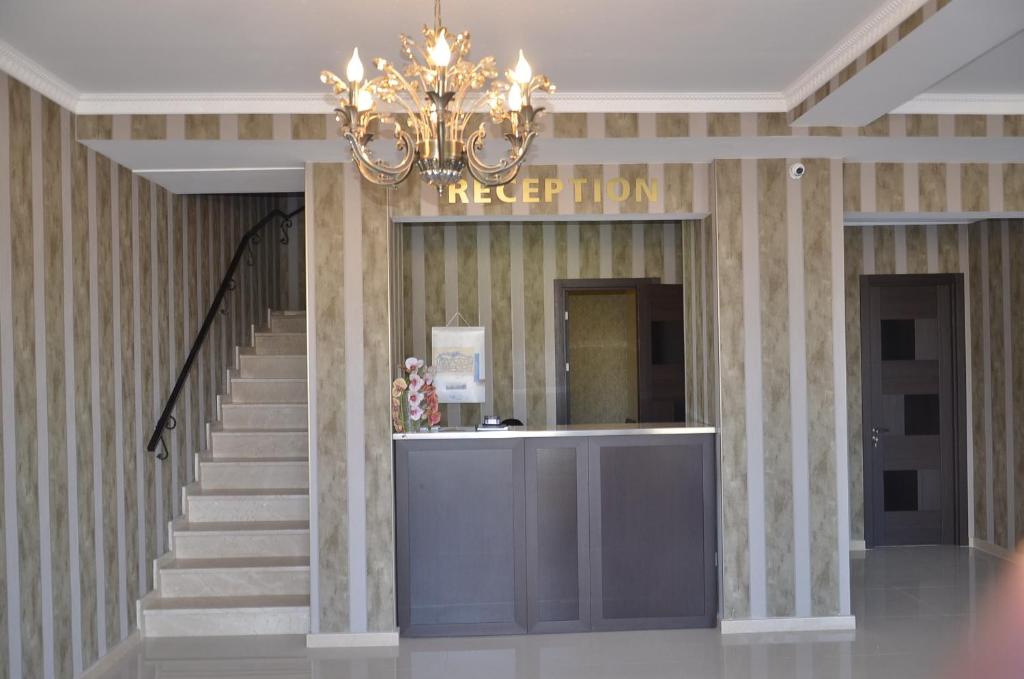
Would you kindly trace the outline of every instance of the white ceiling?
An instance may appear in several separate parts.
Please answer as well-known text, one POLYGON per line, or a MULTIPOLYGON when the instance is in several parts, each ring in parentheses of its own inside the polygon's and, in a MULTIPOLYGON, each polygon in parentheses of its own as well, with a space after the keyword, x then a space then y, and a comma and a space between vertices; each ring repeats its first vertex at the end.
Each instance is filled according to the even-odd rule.
POLYGON ((945 94, 957 93, 972 94, 1024 94, 1024 32, 1021 32, 965 66, 930 88, 929 92, 945 94))
MULTIPOLYGON (((358 45, 363 55, 398 59, 397 32, 417 35, 421 25, 432 18, 431 0, 171 0, 166 2, 131 0, 0 0, 0 38, 83 93, 150 92, 309 92, 319 90, 318 72, 325 67, 340 71, 353 46, 358 45)), ((536 70, 546 72, 564 92, 781 92, 887 0, 604 0, 489 2, 449 0, 443 3, 445 22, 452 30, 472 30, 476 57, 493 54, 502 66, 510 65, 519 47, 524 48, 536 70)))

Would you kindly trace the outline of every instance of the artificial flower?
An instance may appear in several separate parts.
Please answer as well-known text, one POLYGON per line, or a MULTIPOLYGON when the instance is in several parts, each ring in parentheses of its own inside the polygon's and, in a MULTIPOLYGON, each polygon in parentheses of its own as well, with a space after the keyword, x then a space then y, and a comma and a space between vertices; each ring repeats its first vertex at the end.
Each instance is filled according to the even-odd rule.
POLYGON ((405 368, 406 372, 412 372, 422 365, 422 361, 421 361, 415 357, 408 357, 405 362, 405 368))
POLYGON ((409 412, 409 416, 412 421, 418 422, 423 418, 424 412, 421 408, 416 407, 412 407, 409 412))
POLYGON ((422 377, 418 374, 414 372, 410 375, 408 385, 410 392, 417 392, 421 391, 424 386, 424 381, 422 377))
POLYGON ((411 406, 417 407, 421 405, 424 398, 423 394, 415 391, 410 391, 407 397, 409 402, 411 406))

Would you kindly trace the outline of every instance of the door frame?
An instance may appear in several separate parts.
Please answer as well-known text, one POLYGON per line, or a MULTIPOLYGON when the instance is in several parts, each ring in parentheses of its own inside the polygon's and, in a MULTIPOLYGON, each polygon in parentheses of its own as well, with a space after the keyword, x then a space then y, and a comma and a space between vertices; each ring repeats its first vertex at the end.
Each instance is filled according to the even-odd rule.
POLYGON ((871 361, 871 345, 870 328, 866 318, 869 289, 875 285, 887 287, 898 286, 949 285, 951 292, 951 335, 954 415, 952 444, 954 460, 955 489, 954 498, 954 540, 957 545, 967 545, 969 540, 967 483, 968 477, 966 402, 966 361, 965 340, 966 336, 964 278, 962 273, 939 274, 883 274, 861 275, 859 292, 861 343, 862 446, 863 470, 864 531, 866 548, 874 547, 878 541, 874 522, 870 517, 876 491, 880 493, 881 489, 874 488, 873 462, 869 453, 872 443, 867 421, 873 411, 871 389, 865 387, 871 361))
POLYGON ((556 409, 556 424, 567 424, 569 419, 568 402, 568 382, 565 367, 567 360, 566 298, 569 293, 579 291, 612 291, 631 290, 635 293, 638 306, 635 322, 639 334, 639 308, 640 288, 644 285, 660 283, 660 278, 594 278, 592 279, 557 279, 553 281, 554 291, 555 365, 556 409))

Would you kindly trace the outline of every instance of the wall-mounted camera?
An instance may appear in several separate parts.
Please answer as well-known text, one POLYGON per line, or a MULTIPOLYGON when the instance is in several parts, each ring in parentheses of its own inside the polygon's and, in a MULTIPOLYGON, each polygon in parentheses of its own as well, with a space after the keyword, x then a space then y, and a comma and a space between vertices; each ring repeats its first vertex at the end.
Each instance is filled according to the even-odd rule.
POLYGON ((795 179, 800 179, 804 176, 806 172, 806 168, 803 163, 797 162, 790 165, 789 170, 789 174, 790 178, 795 179))

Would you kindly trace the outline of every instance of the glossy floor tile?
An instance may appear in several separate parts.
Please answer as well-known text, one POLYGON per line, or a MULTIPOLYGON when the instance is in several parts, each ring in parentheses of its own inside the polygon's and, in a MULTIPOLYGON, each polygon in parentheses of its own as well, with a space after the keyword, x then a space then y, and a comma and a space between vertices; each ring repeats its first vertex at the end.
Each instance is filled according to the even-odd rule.
POLYGON ((302 636, 246 639, 159 639, 137 644, 103 679, 145 678, 216 679, 251 677, 259 679, 607 679, 779 679, 838 678, 909 679, 943 677, 952 659, 961 653, 977 624, 983 602, 994 595, 1011 563, 967 548, 922 547, 877 549, 852 559, 852 602, 857 621, 856 632, 721 636, 717 630, 664 631, 437 640, 404 640, 396 650, 307 652, 302 636))

